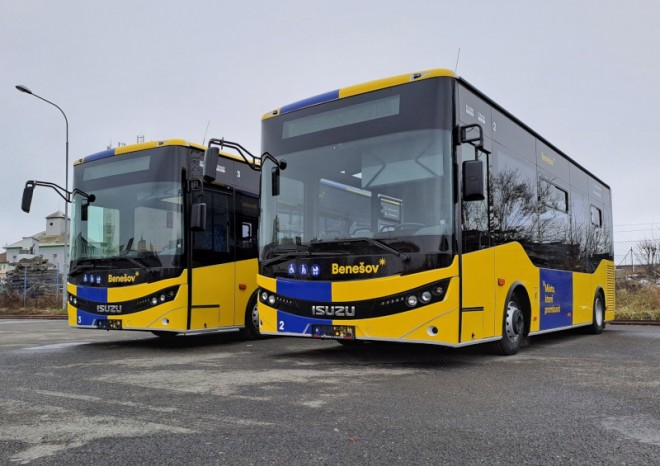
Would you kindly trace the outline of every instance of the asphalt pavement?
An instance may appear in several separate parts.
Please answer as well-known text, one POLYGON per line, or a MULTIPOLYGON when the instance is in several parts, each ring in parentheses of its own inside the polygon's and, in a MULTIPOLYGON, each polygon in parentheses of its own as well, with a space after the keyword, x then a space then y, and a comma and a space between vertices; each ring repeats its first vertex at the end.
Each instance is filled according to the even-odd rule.
POLYGON ((235 335, 220 334, 163 340, 146 333, 92 331, 69 329, 64 321, 0 320, 0 464, 68 465, 183 464, 603 464, 660 465, 660 326, 608 326, 602 335, 586 335, 573 331, 535 337, 516 357, 496 356, 487 345, 458 350, 419 345, 373 344, 345 347, 335 342, 288 338, 242 341, 235 335))

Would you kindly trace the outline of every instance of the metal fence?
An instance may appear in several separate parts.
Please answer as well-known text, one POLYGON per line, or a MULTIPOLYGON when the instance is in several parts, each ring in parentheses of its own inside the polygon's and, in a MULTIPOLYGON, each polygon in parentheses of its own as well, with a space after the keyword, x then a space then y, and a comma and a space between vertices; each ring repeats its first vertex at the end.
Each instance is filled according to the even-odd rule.
POLYGON ((658 265, 660 262, 660 240, 655 240, 643 239, 645 240, 623 241, 614 242, 615 264, 618 266, 648 265, 658 265))
POLYGON ((25 306, 31 303, 48 303, 52 300, 55 304, 62 301, 63 283, 64 276, 51 264, 38 256, 32 259, 22 260, 12 265, 13 269, 8 272, 2 285, 3 302, 25 306))
POLYGON ((642 240, 614 242, 614 254, 615 264, 618 270, 624 273, 624 275, 632 274, 654 278, 660 278, 660 240, 648 239, 642 240))

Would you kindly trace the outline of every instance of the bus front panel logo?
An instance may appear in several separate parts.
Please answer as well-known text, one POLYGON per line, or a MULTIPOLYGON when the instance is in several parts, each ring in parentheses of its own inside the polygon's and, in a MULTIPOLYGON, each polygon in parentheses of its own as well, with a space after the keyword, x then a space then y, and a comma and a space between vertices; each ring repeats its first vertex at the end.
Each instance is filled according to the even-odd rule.
POLYGON ((356 265, 341 265, 337 263, 332 263, 331 267, 331 271, 332 275, 352 275, 375 274, 379 271, 381 267, 385 266, 387 262, 385 258, 380 258, 377 264, 366 264, 365 262, 361 262, 356 265))

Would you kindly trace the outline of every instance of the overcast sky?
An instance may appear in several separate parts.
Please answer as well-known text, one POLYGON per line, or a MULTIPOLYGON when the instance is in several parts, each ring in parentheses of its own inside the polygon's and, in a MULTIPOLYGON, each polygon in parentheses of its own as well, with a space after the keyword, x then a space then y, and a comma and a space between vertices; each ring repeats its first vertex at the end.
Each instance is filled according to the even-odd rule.
POLYGON ((225 2, 216 0, 124 0, 102 1, 78 0, 3 0, 0 5, 0 121, 2 162, 0 247, 46 229, 46 216, 65 207, 52 190, 36 190, 30 215, 19 209, 23 186, 29 178, 65 184, 65 123, 57 109, 14 88, 19 83, 60 106, 69 118, 70 162, 120 142, 135 143, 139 134, 150 140, 181 138, 200 143, 213 136, 232 139, 257 152, 260 148, 260 121, 263 114, 288 103, 348 85, 430 68, 455 68, 459 49, 458 73, 612 187, 616 242, 660 236, 660 144, 656 139, 660 130, 660 2, 649 0, 494 0, 419 0, 408 2, 382 0, 301 1, 297 0, 225 2))

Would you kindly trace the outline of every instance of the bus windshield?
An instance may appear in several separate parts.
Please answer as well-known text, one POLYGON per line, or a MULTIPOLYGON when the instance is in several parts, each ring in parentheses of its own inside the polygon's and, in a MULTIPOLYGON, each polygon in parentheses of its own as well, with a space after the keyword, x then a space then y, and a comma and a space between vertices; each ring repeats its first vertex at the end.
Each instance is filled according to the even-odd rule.
MULTIPOLYGON (((318 147, 283 155, 289 166, 280 173, 281 195, 269 198, 264 204, 261 238, 261 260, 271 260, 284 251, 289 252, 294 247, 316 251, 344 251, 350 254, 375 254, 392 253, 405 259, 411 253, 429 254, 449 251, 453 226, 451 135, 447 129, 421 129, 377 136, 318 147)), ((270 191, 270 177, 262 177, 262 196, 267 197, 270 191)))
MULTIPOLYGON (((331 257, 342 257, 337 264, 386 263, 379 271, 385 275, 407 273, 450 265, 454 250, 453 149, 452 142, 451 81, 443 79, 433 79, 385 89, 305 107, 263 121, 263 149, 279 159, 287 160, 287 168, 279 170, 280 194, 272 196, 273 176, 262 176, 260 245, 261 273, 270 276, 304 277, 308 267, 321 279, 333 268, 331 257)), ((272 174, 273 161, 265 160, 264 173, 272 174)))
POLYGON ((71 273, 86 271, 89 266, 114 269, 165 268, 177 268, 183 264, 183 195, 181 181, 176 179, 173 161, 174 157, 151 157, 147 155, 113 157, 76 167, 76 186, 81 190, 95 196, 95 200, 87 206, 87 220, 82 219, 81 211, 87 200, 81 196, 74 196, 71 236, 71 273), (163 164, 173 165, 168 170, 163 164))

